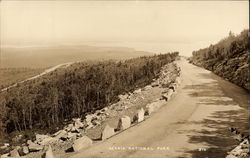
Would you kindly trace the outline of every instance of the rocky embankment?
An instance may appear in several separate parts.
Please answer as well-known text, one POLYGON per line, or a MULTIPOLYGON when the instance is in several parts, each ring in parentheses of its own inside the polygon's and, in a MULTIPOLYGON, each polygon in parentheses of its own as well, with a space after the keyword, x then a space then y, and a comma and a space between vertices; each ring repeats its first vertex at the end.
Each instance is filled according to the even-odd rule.
POLYGON ((119 96, 120 101, 102 109, 86 115, 84 119, 78 118, 72 119, 72 123, 68 124, 62 129, 53 134, 36 134, 36 138, 33 140, 29 140, 20 146, 14 146, 10 147, 6 144, 0 148, 11 148, 11 151, 1 156, 1 158, 11 157, 15 158, 19 157, 34 158, 39 158, 41 157, 46 158, 63 157, 68 154, 71 154, 95 144, 99 141, 103 141, 147 119, 153 113, 158 110, 161 106, 166 105, 176 91, 180 83, 180 70, 175 63, 171 63, 162 67, 159 78, 154 80, 150 85, 135 90, 135 91, 125 94, 119 96))
POLYGON ((236 128, 230 128, 229 130, 233 133, 233 137, 241 143, 234 148, 234 149, 229 152, 228 153, 227 157, 225 158, 249 158, 250 156, 250 148, 249 139, 250 137, 248 136, 250 135, 246 136, 238 131, 236 128))
POLYGON ((196 51, 193 51, 192 55, 194 55, 189 59, 192 63, 198 66, 203 67, 213 72, 219 76, 235 84, 248 90, 250 90, 249 75, 249 59, 250 61, 249 52, 249 45, 248 41, 249 37, 249 30, 243 30, 239 35, 229 34, 229 36, 223 39, 217 43, 206 48, 200 49, 196 51))
POLYGON ((203 67, 213 72, 217 75, 235 84, 248 90, 250 90, 249 75, 249 52, 245 52, 245 53, 237 55, 237 56, 230 58, 226 58, 219 61, 207 60, 197 60, 196 58, 192 58, 191 61, 193 64, 198 66, 203 67))

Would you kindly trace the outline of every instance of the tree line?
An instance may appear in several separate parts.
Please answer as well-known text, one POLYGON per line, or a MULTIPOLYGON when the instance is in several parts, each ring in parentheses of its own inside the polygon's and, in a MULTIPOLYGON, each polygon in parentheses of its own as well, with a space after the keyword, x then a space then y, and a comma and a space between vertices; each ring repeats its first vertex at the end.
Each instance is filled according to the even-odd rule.
POLYGON ((0 132, 5 133, 10 133, 15 131, 19 131, 43 129, 49 129, 53 130, 58 127, 63 125, 66 120, 70 120, 75 117, 84 117, 86 114, 107 106, 119 100, 117 95, 125 93, 146 85, 150 83, 153 79, 157 77, 162 66, 175 60, 178 55, 178 51, 173 53, 163 54, 146 57, 135 58, 123 61, 114 61, 88 62, 76 63, 67 68, 62 68, 41 77, 19 85, 4 92, 0 93, 0 132))
POLYGON ((191 62, 199 66, 201 66, 230 81, 250 91, 249 78, 249 52, 248 45, 249 47, 248 38, 248 34, 249 30, 243 30, 239 35, 235 35, 230 31, 228 36, 217 43, 206 48, 195 51, 192 52, 191 62))

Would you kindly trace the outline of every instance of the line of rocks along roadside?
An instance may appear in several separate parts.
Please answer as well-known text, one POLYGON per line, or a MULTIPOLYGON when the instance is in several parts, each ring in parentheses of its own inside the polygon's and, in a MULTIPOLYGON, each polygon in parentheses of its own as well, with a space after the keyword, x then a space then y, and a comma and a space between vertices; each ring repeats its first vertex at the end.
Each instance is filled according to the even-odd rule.
POLYGON ((229 152, 228 153, 227 157, 225 158, 249 158, 250 156, 250 146, 249 141, 250 137, 249 135, 245 135, 240 132, 235 128, 229 128, 230 131, 234 134, 233 137, 241 143, 238 145, 233 149, 229 152))
POLYGON ((119 95, 120 101, 100 110, 96 110, 94 113, 86 115, 85 119, 77 118, 72 119, 72 123, 67 125, 62 129, 51 135, 36 134, 36 139, 33 141, 29 140, 21 146, 12 147, 11 153, 2 154, 1 158, 11 157, 15 158, 19 157, 34 158, 38 158, 42 157, 47 158, 52 158, 56 155, 67 152, 76 152, 82 149, 89 147, 97 141, 105 140, 134 125, 143 121, 162 106, 166 104, 171 98, 176 91, 180 83, 180 68, 173 62, 162 67, 159 78, 154 80, 150 85, 135 90, 134 92, 121 95, 119 95))

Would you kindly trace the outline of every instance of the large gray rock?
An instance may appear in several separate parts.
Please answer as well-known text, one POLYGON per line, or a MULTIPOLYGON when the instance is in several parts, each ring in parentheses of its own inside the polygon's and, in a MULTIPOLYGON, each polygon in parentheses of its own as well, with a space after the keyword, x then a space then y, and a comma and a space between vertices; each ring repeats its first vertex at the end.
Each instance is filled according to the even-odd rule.
POLYGON ((75 128, 78 129, 82 129, 84 126, 84 124, 82 123, 80 118, 76 118, 78 119, 73 119, 75 128))
POLYGON ((93 114, 90 114, 85 116, 85 120, 87 127, 87 129, 89 129, 93 127, 94 126, 92 122, 94 120, 97 118, 97 115, 93 114))
POLYGON ((237 157, 233 155, 230 155, 226 156, 226 158, 237 158, 237 157))
POLYGON ((77 133, 74 133, 68 132, 67 137, 67 139, 76 139, 77 135, 77 133))
POLYGON ((10 146, 9 143, 4 143, 4 145, 0 147, 0 149, 5 149, 10 146))
POLYGON ((245 139, 239 144, 242 145, 248 144, 249 146, 249 140, 247 139, 245 139))
POLYGON ((41 141, 37 141, 38 144, 42 145, 46 145, 54 143, 59 140, 57 138, 49 137, 48 137, 46 138, 41 141))
POLYGON ((78 151, 82 149, 86 148, 92 145, 92 140, 86 136, 84 136, 74 141, 73 146, 74 151, 78 151))
POLYGON ((124 130, 130 127, 131 123, 131 120, 129 116, 125 116, 121 118, 120 117, 117 128, 119 130, 124 130))
POLYGON ((159 82, 155 81, 156 82, 152 82, 151 85, 152 87, 156 87, 159 86, 159 82))
POLYGON ((44 152, 42 156, 42 158, 54 158, 53 151, 50 145, 49 145, 44 148, 44 152))
POLYGON ((118 97, 120 100, 124 100, 128 98, 128 94, 123 94, 125 95, 118 95, 118 97))
POLYGON ((94 125, 90 122, 89 124, 88 122, 86 129, 90 129, 94 127, 94 125))
POLYGON ((23 156, 28 154, 29 152, 29 150, 27 146, 25 145, 21 147, 18 146, 17 149, 20 156, 23 156))
POLYGON ((112 128, 108 125, 106 125, 102 132, 101 139, 102 137, 102 140, 108 139, 109 138, 114 135, 115 135, 115 133, 114 128, 112 128))
MULTIPOLYGON (((92 123, 94 126, 97 126, 101 124, 101 121, 99 120, 93 120, 92 123)), ((103 120, 103 118, 100 119, 103 120)))
POLYGON ((19 152, 17 151, 21 148, 19 147, 17 147, 11 151, 10 152, 10 157, 15 158, 20 158, 19 152))
POLYGON ((132 93, 136 94, 140 94, 141 93, 141 89, 137 89, 132 93))
POLYGON ((168 92, 162 95, 162 98, 166 100, 167 101, 169 101, 170 100, 172 95, 174 91, 171 89, 169 89, 168 92))
POLYGON ((63 130, 59 130, 61 131, 56 132, 54 135, 56 139, 66 139, 67 137, 67 131, 63 130))
POLYGON ((9 153, 8 153, 1 155, 1 157, 0 158, 8 158, 9 157, 9 153))
POLYGON ((35 138, 36 136, 36 141, 39 142, 45 139, 51 137, 47 135, 37 134, 36 134, 35 138))
POLYGON ((157 110, 161 107, 167 102, 163 100, 157 100, 153 102, 147 105, 146 104, 146 109, 145 114, 150 115, 151 115, 151 113, 157 110))
POLYGON ((152 89, 152 86, 150 85, 148 85, 144 87, 143 90, 146 91, 152 89))
POLYGON ((137 111, 136 115, 134 117, 134 122, 137 122, 138 123, 144 120, 144 118, 145 112, 143 108, 141 108, 141 109, 137 111))
POLYGON ((43 146, 41 145, 37 145, 39 144, 34 143, 30 140, 27 141, 27 142, 29 149, 29 151, 39 151, 43 149, 43 146))
POLYGON ((150 104, 146 106, 146 109, 145 114, 147 115, 151 115, 155 110, 155 108, 153 104, 150 104))
POLYGON ((242 152, 242 150, 240 146, 238 146, 234 148, 230 153, 230 155, 239 156, 242 152))
POLYGON ((172 84, 169 85, 169 89, 171 89, 175 92, 177 89, 177 84, 172 83, 172 84))
POLYGON ((29 148, 27 146, 23 146, 22 148, 22 152, 25 156, 26 155, 29 153, 29 148))
POLYGON ((180 77, 176 77, 175 83, 176 82, 178 84, 182 83, 181 82, 181 81, 180 77))
POLYGON ((81 133, 80 132, 81 129, 74 126, 73 126, 69 132, 77 133, 81 133))
POLYGON ((69 132, 73 129, 71 128, 74 128, 74 125, 72 124, 67 125, 64 129, 65 131, 69 132))
POLYGON ((52 137, 47 135, 36 134, 36 142, 41 145, 46 145, 56 142, 58 139, 52 137))

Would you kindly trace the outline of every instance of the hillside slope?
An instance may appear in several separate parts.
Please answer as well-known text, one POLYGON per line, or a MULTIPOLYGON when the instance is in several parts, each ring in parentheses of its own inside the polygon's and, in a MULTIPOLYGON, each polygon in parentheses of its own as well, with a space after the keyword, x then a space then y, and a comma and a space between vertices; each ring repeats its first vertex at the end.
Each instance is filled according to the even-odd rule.
POLYGON ((27 68, 0 68, 0 91, 4 88, 9 86, 26 79, 34 76, 44 71, 44 69, 40 68, 35 69, 27 68))
POLYGON ((216 44, 203 49, 198 50, 193 52, 193 57, 192 55, 191 62, 196 65, 203 67, 211 71, 225 79, 226 79, 250 91, 249 78, 249 60, 248 37, 248 30, 243 30, 240 34, 236 36, 230 33, 228 37, 222 40, 216 44))
POLYGON ((136 58, 118 62, 111 61, 93 62, 88 62, 76 63, 64 69, 59 69, 43 76, 21 84, 6 91, 0 93, 0 134, 3 133, 8 134, 15 131, 36 130, 42 130, 46 129, 48 132, 52 131, 61 126, 68 120, 70 120, 75 117, 84 117, 85 114, 107 106, 119 100, 118 95, 135 90, 136 88, 144 86, 151 82, 155 77, 156 79, 162 66, 175 60, 178 55, 178 52, 175 53, 136 58))

